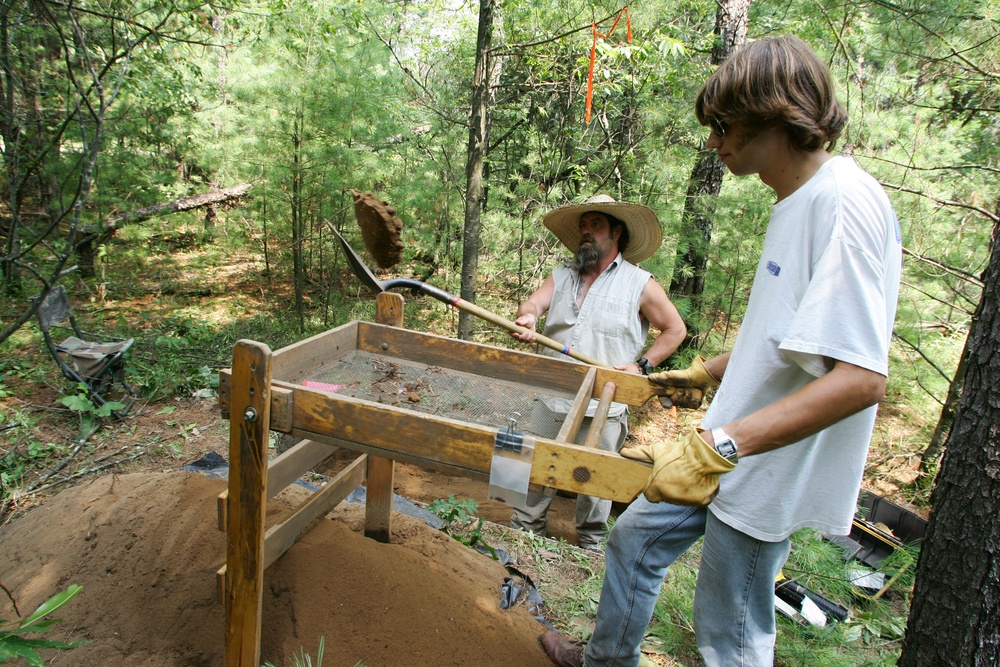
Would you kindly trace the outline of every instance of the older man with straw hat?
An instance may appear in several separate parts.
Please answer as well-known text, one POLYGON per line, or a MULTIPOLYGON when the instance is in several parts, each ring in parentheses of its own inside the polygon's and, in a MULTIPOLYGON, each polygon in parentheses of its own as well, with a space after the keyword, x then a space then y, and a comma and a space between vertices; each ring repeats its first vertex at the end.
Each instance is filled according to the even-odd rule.
MULTIPOLYGON (((542 222, 574 255, 572 260, 556 268, 542 286, 518 307, 516 323, 529 331, 511 334, 521 342, 532 343, 540 317, 546 316, 544 335, 616 368, 637 373, 648 373, 667 358, 682 342, 687 332, 679 313, 651 274, 635 265, 653 255, 662 243, 662 233, 656 214, 647 206, 617 201, 606 195, 597 195, 582 203, 560 207, 547 214, 542 222), (650 325, 660 332, 643 354, 650 325)), ((576 524, 580 547, 599 550, 607 534, 607 520, 612 506, 609 500, 580 495, 577 500, 576 524)), ((548 510, 554 497, 549 493, 529 493, 527 507, 514 509, 511 526, 545 535, 548 510)), ((545 399, 535 409, 527 429, 542 437, 555 437, 571 405, 569 400, 545 399)), ((619 451, 627 434, 627 412, 625 404, 613 403, 598 446, 606 451, 619 451)), ((579 444, 584 443, 597 402, 593 400, 576 439, 579 444)), ((559 355, 544 348, 543 354, 559 355)))

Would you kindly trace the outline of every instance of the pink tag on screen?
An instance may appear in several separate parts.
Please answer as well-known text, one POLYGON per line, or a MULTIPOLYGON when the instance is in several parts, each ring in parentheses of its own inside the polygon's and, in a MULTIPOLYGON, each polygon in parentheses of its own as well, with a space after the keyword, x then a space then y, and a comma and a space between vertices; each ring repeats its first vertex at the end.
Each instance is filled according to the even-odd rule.
POLYGON ((337 393, 344 385, 333 384, 309 380, 301 382, 303 386, 331 393, 337 393))

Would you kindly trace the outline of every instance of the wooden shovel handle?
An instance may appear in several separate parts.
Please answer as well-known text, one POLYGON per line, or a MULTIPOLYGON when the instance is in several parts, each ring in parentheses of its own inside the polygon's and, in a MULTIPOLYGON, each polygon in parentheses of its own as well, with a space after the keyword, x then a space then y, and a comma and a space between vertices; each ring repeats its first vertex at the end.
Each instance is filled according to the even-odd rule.
MULTIPOLYGON (((509 320, 465 300, 458 298, 451 304, 458 308, 502 327, 510 332, 523 333, 529 330, 509 320)), ((584 363, 606 369, 610 369, 611 367, 584 354, 570 348, 554 340, 536 332, 535 337, 536 341, 544 346, 559 352, 584 363)))

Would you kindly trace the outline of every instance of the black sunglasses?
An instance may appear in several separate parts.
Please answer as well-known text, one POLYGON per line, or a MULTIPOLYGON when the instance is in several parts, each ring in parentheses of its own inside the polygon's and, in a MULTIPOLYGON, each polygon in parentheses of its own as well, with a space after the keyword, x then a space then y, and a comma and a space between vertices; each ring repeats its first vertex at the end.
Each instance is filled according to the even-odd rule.
POLYGON ((730 127, 728 123, 713 116, 707 116, 706 119, 711 131, 716 134, 719 138, 724 138, 727 131, 730 127))

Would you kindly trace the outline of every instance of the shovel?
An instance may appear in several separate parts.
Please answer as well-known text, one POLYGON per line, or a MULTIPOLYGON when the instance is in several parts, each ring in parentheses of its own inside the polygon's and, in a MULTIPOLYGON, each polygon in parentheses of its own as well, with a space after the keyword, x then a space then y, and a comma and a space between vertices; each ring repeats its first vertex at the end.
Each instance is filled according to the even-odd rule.
MULTIPOLYGON (((398 278, 380 281, 372 273, 353 249, 336 229, 330 224, 340 243, 351 269, 366 287, 378 293, 387 291, 397 287, 418 290, 433 298, 497 325, 511 332, 521 333, 529 330, 511 321, 438 288, 414 279, 398 278)), ((535 339, 540 344, 584 363, 606 369, 611 367, 535 332, 535 339)))

